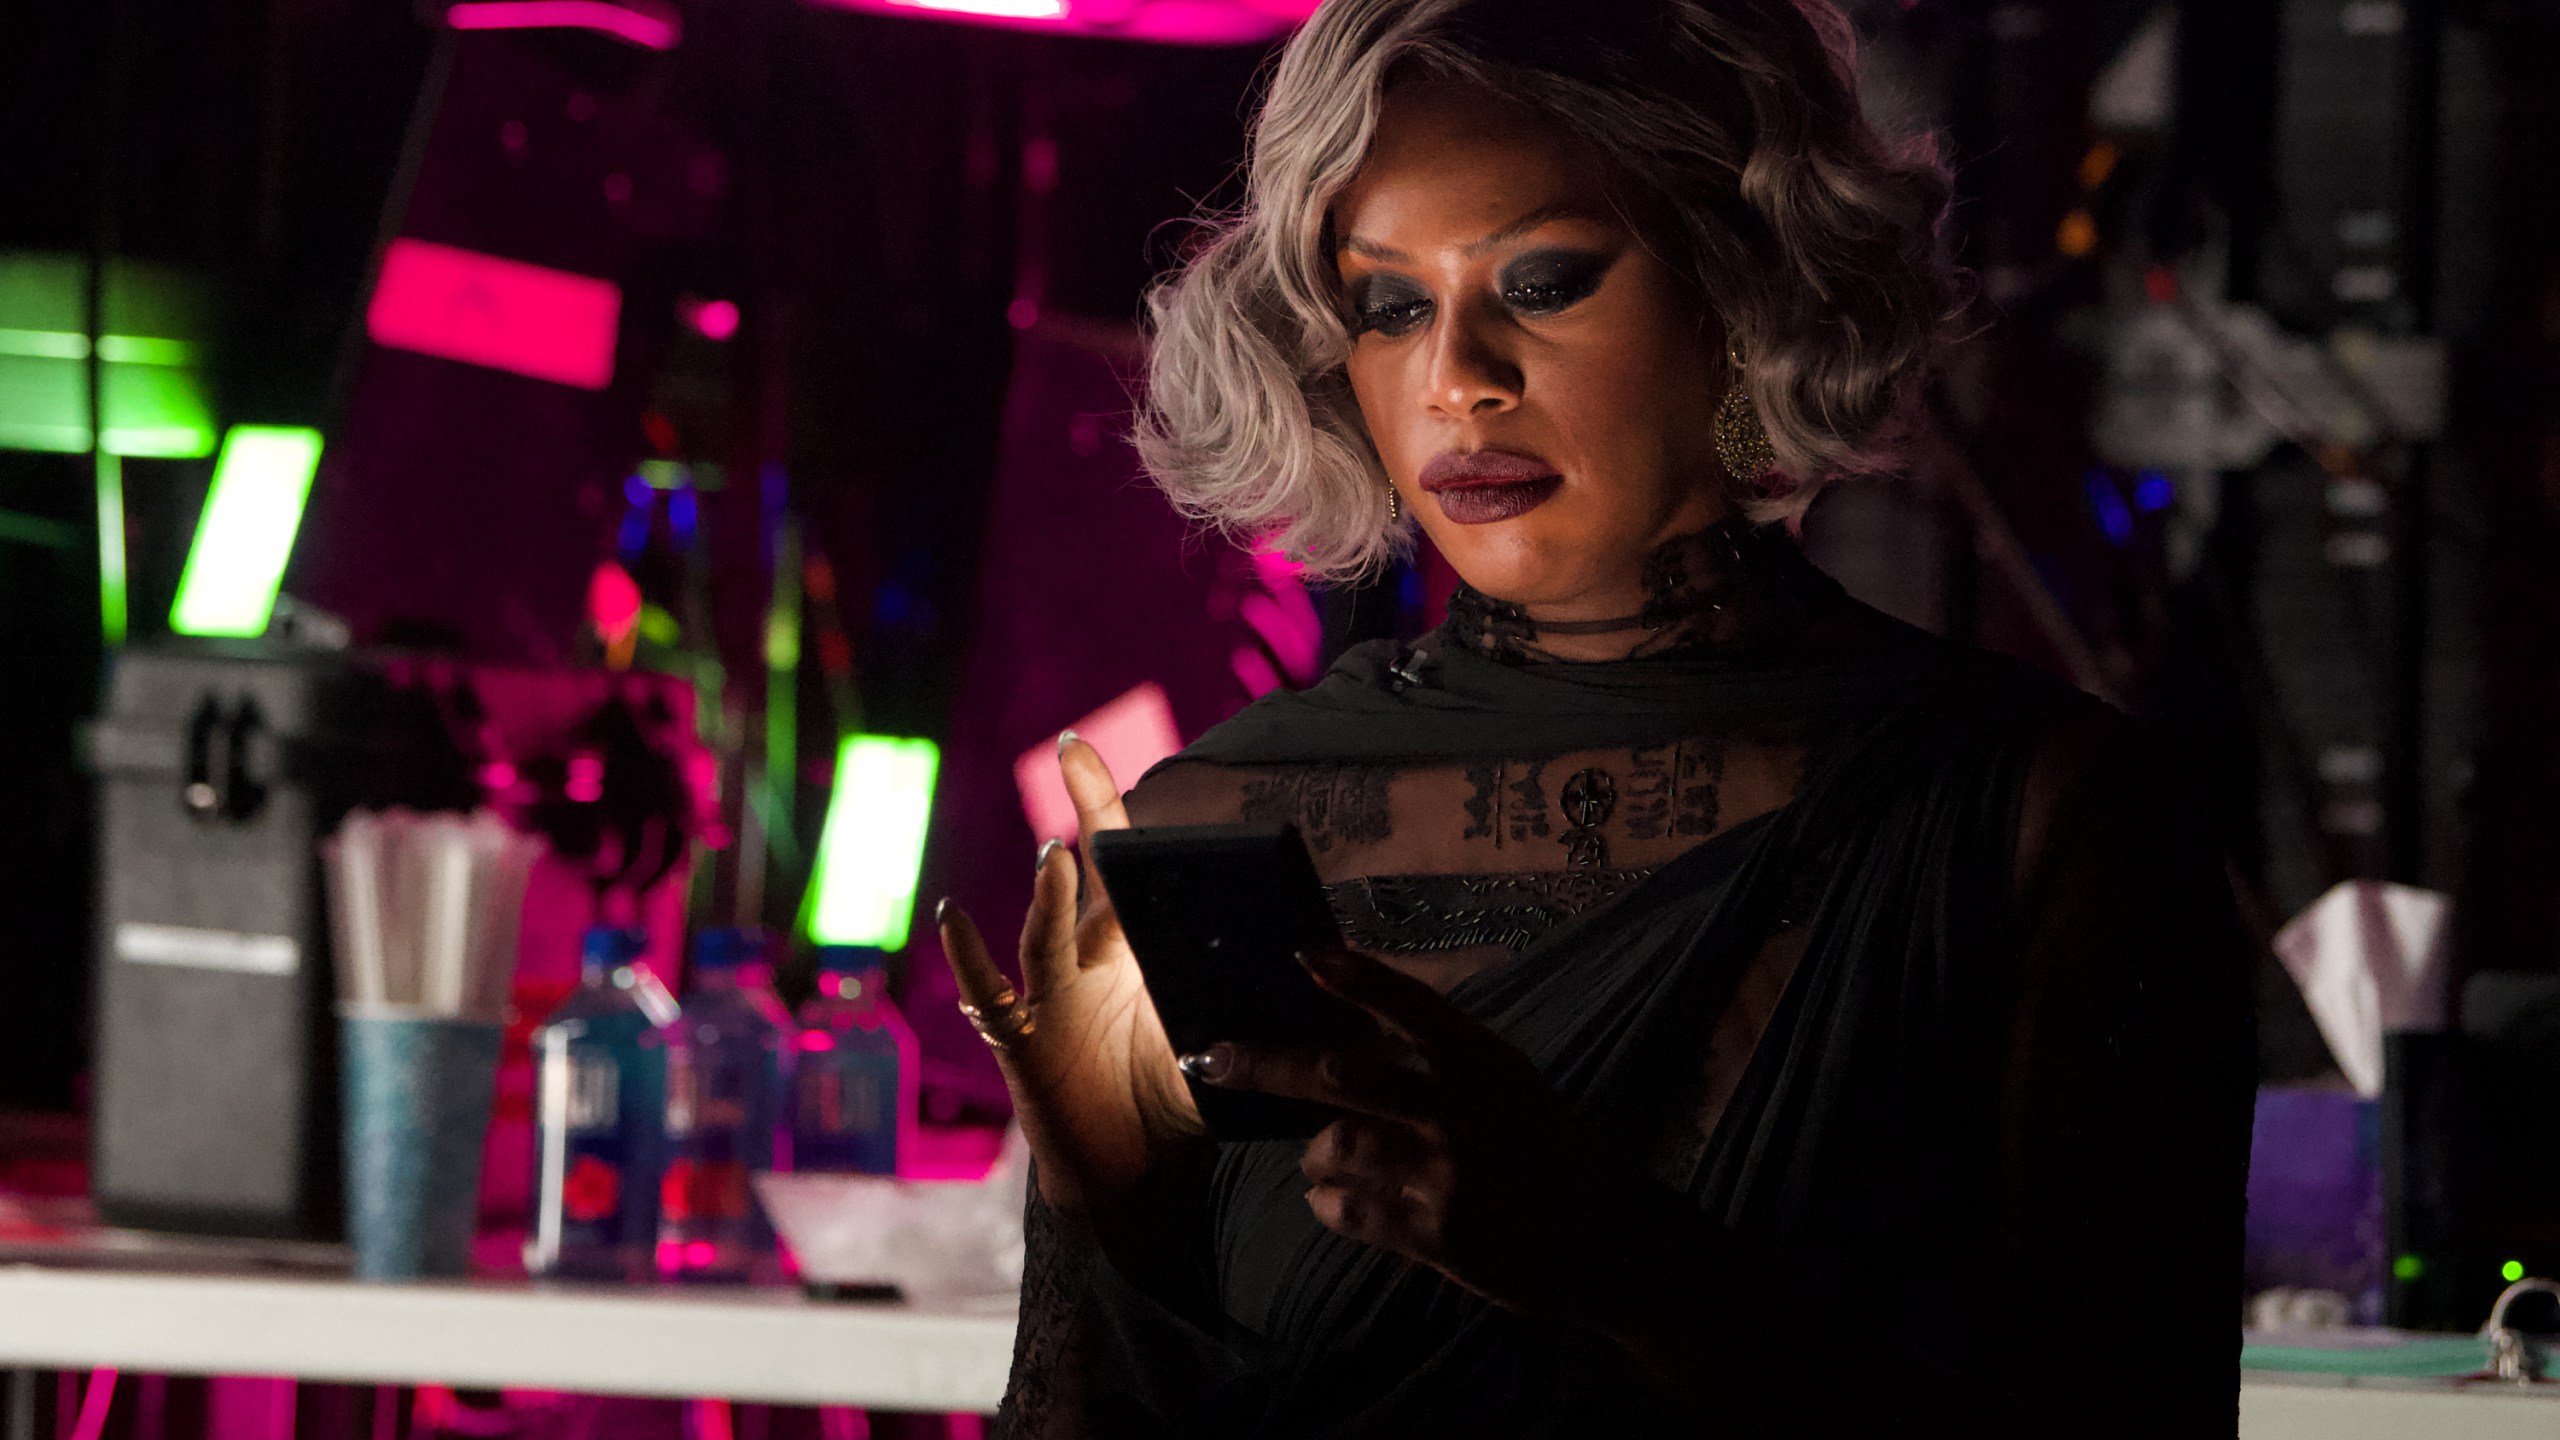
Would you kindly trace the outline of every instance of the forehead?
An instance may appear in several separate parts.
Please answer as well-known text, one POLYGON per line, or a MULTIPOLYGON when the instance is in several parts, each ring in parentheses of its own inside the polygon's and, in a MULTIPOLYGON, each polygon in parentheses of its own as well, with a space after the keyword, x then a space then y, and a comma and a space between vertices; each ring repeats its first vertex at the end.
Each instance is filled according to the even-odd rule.
POLYGON ((1407 249, 1472 241, 1536 210, 1564 206, 1601 219, 1613 214, 1600 157, 1544 115, 1475 87, 1434 79, 1399 83, 1385 98, 1377 131, 1359 170, 1331 208, 1337 234, 1407 249))

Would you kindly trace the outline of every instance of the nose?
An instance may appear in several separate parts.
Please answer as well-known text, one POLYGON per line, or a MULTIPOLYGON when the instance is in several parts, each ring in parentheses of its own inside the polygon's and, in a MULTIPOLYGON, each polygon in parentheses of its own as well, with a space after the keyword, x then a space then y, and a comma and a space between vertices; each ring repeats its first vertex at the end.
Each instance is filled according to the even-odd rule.
POLYGON ((1466 419, 1509 410, 1519 404, 1522 386, 1521 370, 1501 344, 1501 317, 1486 314, 1480 306, 1445 309, 1443 322, 1433 328, 1424 365, 1422 402, 1426 410, 1445 418, 1466 419))

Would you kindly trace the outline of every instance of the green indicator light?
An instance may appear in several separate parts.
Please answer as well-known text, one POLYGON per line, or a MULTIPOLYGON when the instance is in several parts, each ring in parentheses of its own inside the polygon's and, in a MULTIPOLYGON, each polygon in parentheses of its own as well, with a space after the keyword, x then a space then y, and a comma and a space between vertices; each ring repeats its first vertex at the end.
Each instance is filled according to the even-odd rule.
POLYGON ((2423 1277, 2426 1271, 2426 1264, 2422 1257, 2412 1254, 2404 1254, 2395 1258, 2392 1269, 2394 1277, 2403 1281, 2414 1281, 2423 1277))
POLYGON ((2501 1278, 2510 1284, 2522 1280, 2526 1274, 2526 1268, 2522 1261, 2512 1259, 2503 1263, 2500 1269, 2501 1278))
POLYGON ((322 437, 314 429, 236 425, 225 436, 202 518, 182 576, 170 627, 179 634, 249 638, 265 633, 321 451, 322 437))
POLYGON ((847 737, 840 750, 832 797, 816 855, 809 931, 813 943, 830 946, 858 945, 893 951, 906 945, 938 764, 938 749, 931 741, 873 736, 847 737))

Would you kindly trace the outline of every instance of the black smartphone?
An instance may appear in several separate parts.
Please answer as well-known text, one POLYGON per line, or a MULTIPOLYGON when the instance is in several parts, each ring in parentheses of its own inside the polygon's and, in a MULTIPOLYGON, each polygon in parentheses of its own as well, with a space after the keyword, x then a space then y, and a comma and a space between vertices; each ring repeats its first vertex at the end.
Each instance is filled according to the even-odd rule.
MULTIPOLYGON (((1299 952, 1340 944, 1339 932, 1306 848, 1294 827, 1285 825, 1215 825, 1126 829, 1102 832, 1091 838, 1092 855, 1175 1051, 1185 1055, 1221 1042, 1297 1046, 1349 1043, 1373 1027, 1364 1013, 1324 991, 1295 959, 1299 952)), ((1222 1089, 1194 1081, 1191 1088, 1208 1132, 1218 1140, 1310 1138, 1340 1114, 1333 1107, 1255 1092, 1222 1089)))

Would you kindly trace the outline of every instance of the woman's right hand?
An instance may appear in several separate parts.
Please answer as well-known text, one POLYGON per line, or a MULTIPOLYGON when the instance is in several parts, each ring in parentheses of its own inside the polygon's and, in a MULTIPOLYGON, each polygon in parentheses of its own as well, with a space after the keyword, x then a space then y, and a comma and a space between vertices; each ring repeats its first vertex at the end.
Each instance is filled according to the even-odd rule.
MULTIPOLYGON (((1118 920, 1089 862, 1093 835, 1129 824, 1116 783, 1096 750, 1071 734, 1061 738, 1059 764, 1078 816, 1092 906, 1078 918, 1077 864, 1055 840, 1041 849, 1034 893, 1020 940, 1021 992, 1010 1004, 1029 1007, 1030 1027, 994 1048, 1034 1157, 1043 1199, 1060 1212, 1092 1216, 1136 1195, 1174 1153, 1202 1134, 1198 1113, 1118 920)), ((975 1007, 999 1036, 1009 1029, 999 1019, 1013 990, 969 916, 946 900, 938 915, 941 937, 964 1006, 975 1007)))

